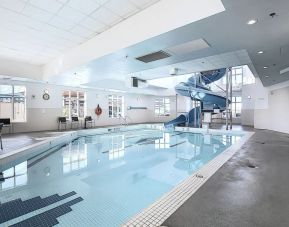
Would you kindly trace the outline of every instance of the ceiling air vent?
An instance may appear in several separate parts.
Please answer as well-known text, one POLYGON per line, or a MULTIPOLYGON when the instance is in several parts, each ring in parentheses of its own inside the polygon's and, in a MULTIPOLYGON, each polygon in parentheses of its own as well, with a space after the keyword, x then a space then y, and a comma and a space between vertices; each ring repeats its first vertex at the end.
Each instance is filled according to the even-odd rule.
POLYGON ((163 51, 160 51, 152 53, 142 56, 136 58, 136 59, 145 63, 147 63, 159 60, 170 57, 171 56, 170 54, 163 51))

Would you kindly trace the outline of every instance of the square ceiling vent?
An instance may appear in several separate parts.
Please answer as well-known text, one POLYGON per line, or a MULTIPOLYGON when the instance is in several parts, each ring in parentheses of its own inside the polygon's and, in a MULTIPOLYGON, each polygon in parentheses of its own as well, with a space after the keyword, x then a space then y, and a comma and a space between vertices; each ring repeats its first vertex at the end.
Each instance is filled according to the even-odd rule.
POLYGON ((179 55, 186 54, 199 50, 204 49, 210 47, 210 46, 203 38, 199 39, 188 42, 178 45, 170 47, 167 49, 165 50, 173 54, 179 55))
POLYGON ((163 59, 167 58, 171 56, 169 53, 162 51, 158 51, 153 53, 152 53, 138 57, 136 59, 145 63, 147 63, 163 59))

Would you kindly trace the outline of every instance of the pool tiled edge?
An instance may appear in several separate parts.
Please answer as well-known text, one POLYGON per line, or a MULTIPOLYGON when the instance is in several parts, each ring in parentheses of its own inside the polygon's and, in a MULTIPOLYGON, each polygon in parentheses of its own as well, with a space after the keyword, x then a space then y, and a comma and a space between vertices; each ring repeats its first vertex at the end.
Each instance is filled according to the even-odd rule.
POLYGON ((161 226, 164 221, 171 215, 188 199, 219 169, 224 164, 229 160, 254 133, 255 132, 242 132, 244 135, 239 141, 227 149, 215 158, 208 163, 195 173, 175 187, 170 191, 159 199, 154 203, 134 216, 134 217, 127 222, 122 225, 122 227, 130 227, 161 226))

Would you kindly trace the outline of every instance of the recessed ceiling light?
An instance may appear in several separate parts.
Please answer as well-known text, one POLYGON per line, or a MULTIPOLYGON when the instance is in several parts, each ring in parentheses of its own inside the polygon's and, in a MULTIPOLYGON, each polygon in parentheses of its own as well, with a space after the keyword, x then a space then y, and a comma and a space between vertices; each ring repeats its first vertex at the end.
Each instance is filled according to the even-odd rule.
POLYGON ((265 69, 269 68, 267 66, 263 66, 264 70, 265 69))
POLYGON ((257 23, 258 20, 256 19, 250 19, 247 23, 248 25, 252 25, 256 23, 257 23))
POLYGON ((261 54, 265 53, 263 52, 265 51, 259 51, 256 53, 261 54))
POLYGON ((264 77, 269 78, 269 76, 267 75, 264 77))

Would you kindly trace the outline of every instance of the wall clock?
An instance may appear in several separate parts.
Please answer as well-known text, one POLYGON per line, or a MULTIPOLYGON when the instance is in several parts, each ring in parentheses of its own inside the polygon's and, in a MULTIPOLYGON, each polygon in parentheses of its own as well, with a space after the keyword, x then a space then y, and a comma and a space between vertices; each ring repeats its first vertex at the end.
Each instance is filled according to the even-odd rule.
POLYGON ((43 96, 44 101, 45 100, 49 100, 50 96, 48 93, 44 93, 43 96))

